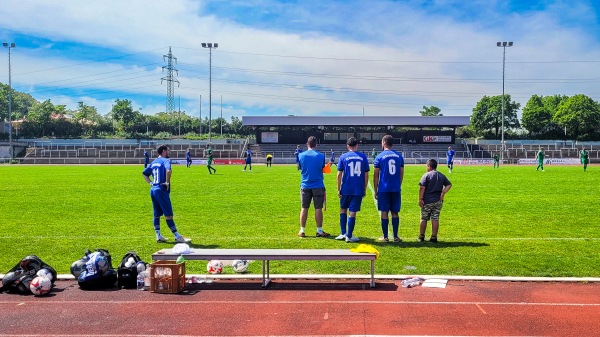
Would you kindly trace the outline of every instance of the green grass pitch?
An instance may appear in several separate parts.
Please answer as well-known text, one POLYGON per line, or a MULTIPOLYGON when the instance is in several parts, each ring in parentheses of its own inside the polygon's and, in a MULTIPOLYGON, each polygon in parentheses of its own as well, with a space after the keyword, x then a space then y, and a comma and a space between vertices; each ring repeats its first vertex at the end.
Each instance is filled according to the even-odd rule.
MULTIPOLYGON (((547 166, 545 172, 536 172, 534 166, 505 166, 495 170, 490 166, 455 166, 454 172, 448 176, 454 186, 447 196, 442 213, 438 244, 417 242, 419 216, 417 183, 425 169, 425 165, 407 165, 403 185, 400 235, 404 241, 400 244, 375 242, 381 234, 379 218, 372 195, 368 194, 358 215, 355 235, 364 243, 374 245, 382 255, 376 263, 376 274, 396 274, 585 277, 599 277, 600 228, 598 223, 600 175, 592 165, 585 174, 580 166, 547 166), (417 270, 407 270, 406 266, 414 266, 417 270)), ((150 255, 161 248, 170 248, 172 244, 156 244, 152 224, 152 211, 148 187, 141 176, 142 166, 42 166, 0 165, 2 181, 0 192, 0 273, 6 272, 25 255, 36 254, 62 273, 68 273, 70 264, 81 257, 86 248, 107 248, 113 256, 115 267, 127 250, 137 251, 144 260, 150 261, 150 255)), ((217 175, 209 175, 205 166, 174 166, 171 193, 179 233, 193 238, 193 248, 307 248, 348 249, 357 245, 331 239, 312 238, 315 232, 314 211, 310 209, 306 239, 296 237, 299 227, 299 172, 291 165, 276 165, 271 168, 256 164, 251 172, 241 172, 241 166, 217 166, 217 175)), ((365 274, 369 271, 366 262, 317 261, 272 261, 272 273, 352 273, 365 274)), ((335 172, 324 177, 329 193, 323 228, 334 236, 339 234, 339 207, 335 172)), ((205 262, 193 261, 188 264, 188 273, 205 273, 205 262)), ((169 240, 174 239, 162 219, 162 232, 169 240)), ((260 273, 260 262, 250 264, 250 273, 260 273)), ((447 174, 447 169, 442 166, 440 172, 447 174)))

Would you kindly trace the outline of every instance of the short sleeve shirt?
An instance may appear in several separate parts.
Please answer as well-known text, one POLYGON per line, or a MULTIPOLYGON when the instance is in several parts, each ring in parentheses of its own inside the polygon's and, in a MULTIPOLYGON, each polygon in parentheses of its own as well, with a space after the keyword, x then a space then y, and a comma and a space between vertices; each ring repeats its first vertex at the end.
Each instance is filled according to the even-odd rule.
POLYGON ((397 192, 401 191, 401 182, 400 169, 404 167, 404 161, 401 154, 392 150, 384 150, 374 159, 374 167, 380 169, 379 174, 379 181, 378 192, 397 192))
POLYGON ((365 189, 365 175, 370 169, 368 159, 363 153, 350 151, 345 153, 340 156, 337 171, 343 171, 340 195, 353 195, 360 196, 364 195, 365 189))
POLYGON ((435 170, 433 170, 424 174, 421 179, 418 185, 425 187, 423 198, 423 203, 428 204, 439 201, 441 193, 445 186, 451 185, 451 183, 445 175, 435 170))
POLYGON ((161 157, 156 158, 150 165, 143 170, 143 174, 149 177, 152 176, 152 188, 160 188, 162 184, 166 182, 166 172, 171 170, 171 164, 169 159, 161 157))
POLYGON ((324 178, 322 170, 325 165, 325 155, 322 153, 315 150, 308 150, 303 152, 299 156, 299 161, 301 168, 301 176, 302 174, 301 187, 303 189, 324 188, 324 178))

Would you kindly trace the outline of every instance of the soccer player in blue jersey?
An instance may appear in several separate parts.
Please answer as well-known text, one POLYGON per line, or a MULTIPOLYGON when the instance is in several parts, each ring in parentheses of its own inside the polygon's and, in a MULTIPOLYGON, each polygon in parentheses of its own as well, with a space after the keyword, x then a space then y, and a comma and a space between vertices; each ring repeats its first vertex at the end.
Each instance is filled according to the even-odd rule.
POLYGON ((300 170, 301 168, 299 162, 299 156, 301 152, 302 154, 302 148, 301 150, 300 145, 297 145, 297 147, 294 153, 295 154, 295 158, 297 166, 297 169, 300 170))
POLYGON ((299 164, 301 168, 301 176, 302 176, 300 188, 301 200, 300 225, 299 237, 305 237, 305 228, 308 215, 308 210, 312 201, 314 202, 315 214, 315 218, 317 229, 316 237, 329 237, 330 235, 322 230, 323 216, 323 207, 325 199, 325 189, 323 171, 325 164, 325 156, 323 153, 316 151, 317 141, 316 137, 310 136, 307 142, 308 150, 299 154, 299 164))
POLYGON ((169 157, 170 148, 166 145, 160 145, 157 150, 159 157, 153 161, 150 165, 143 170, 143 177, 151 187, 150 194, 154 211, 154 216, 153 223, 156 235, 157 242, 162 243, 167 242, 167 238, 163 237, 160 231, 160 217, 164 215, 168 226, 175 236, 175 241, 179 243, 190 243, 191 239, 186 238, 179 234, 173 219, 173 212, 170 197, 170 184, 172 172, 169 157), (150 178, 152 175, 152 181, 150 178))
POLYGON ((248 148, 246 151, 245 165, 243 170, 241 171, 246 171, 247 166, 249 166, 249 169, 251 172, 252 168, 252 160, 251 162, 252 151, 248 148))
POLYGON ((337 164, 335 164, 335 150, 334 152, 332 148, 331 150, 330 163, 337 166, 337 164))
POLYGON ((337 180, 338 196, 340 200, 340 222, 341 234, 335 238, 338 240, 344 240, 348 243, 353 242, 358 242, 359 238, 353 236, 353 231, 355 227, 356 217, 356 213, 360 210, 363 198, 366 194, 366 190, 368 183, 368 173, 370 169, 369 163, 367 158, 362 152, 357 152, 358 142, 354 137, 350 137, 346 142, 347 148, 350 151, 341 155, 337 167, 337 180))
POLYGON ((146 168, 148 166, 149 162, 149 154, 145 149, 144 152, 144 168, 146 168))
POLYGON ((456 152, 452 149, 452 145, 448 147, 447 156, 447 164, 449 171, 449 173, 452 173, 453 165, 453 160, 455 153, 456 152))
POLYGON ((192 162, 190 151, 189 148, 186 152, 186 160, 187 168, 189 168, 191 166, 192 162))
POLYGON ((400 242, 402 241, 398 235, 399 226, 400 224, 399 213, 401 206, 401 187, 404 175, 404 160, 401 154, 392 150, 393 142, 393 136, 387 135, 382 138, 382 146, 383 150, 376 158, 374 162, 374 176, 373 181, 375 198, 377 199, 378 209, 381 213, 381 225, 383 236, 378 239, 379 242, 389 242, 388 233, 389 224, 388 211, 392 216, 392 222, 393 238, 394 242, 400 242))

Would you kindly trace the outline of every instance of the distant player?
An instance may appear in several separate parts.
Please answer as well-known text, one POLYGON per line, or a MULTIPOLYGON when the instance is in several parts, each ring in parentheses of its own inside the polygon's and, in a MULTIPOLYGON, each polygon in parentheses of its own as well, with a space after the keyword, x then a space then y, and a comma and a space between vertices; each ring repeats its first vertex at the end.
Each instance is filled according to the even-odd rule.
POLYGON ((330 162, 332 165, 336 165, 337 166, 335 163, 335 150, 334 152, 332 148, 330 151, 331 151, 330 162))
POLYGON ((370 169, 369 163, 367 158, 362 152, 357 152, 358 142, 354 137, 350 137, 346 142, 347 148, 350 151, 341 155, 337 167, 337 180, 338 196, 340 199, 340 222, 341 234, 335 238, 338 240, 344 240, 348 243, 353 242, 358 242, 359 238, 353 236, 356 220, 356 213, 360 211, 362 200, 366 194, 366 190, 368 183, 368 173, 370 169))
POLYGON ((297 147, 294 153, 295 154, 295 158, 298 170, 301 170, 299 159, 300 152, 301 154, 302 152, 302 148, 301 150, 300 145, 297 145, 297 147))
POLYGON ((188 169, 191 166, 192 162, 190 151, 189 148, 186 152, 186 163, 188 169))
POLYGON ((378 154, 375 148, 373 148, 371 154, 372 160, 374 163, 376 156, 377 158, 377 154, 378 154))
POLYGON ((252 153, 250 149, 248 148, 246 151, 245 165, 243 170, 241 171, 246 171, 247 166, 249 166, 249 169, 251 172, 252 168, 252 163, 251 159, 252 153))
POLYGON ((447 164, 449 171, 449 173, 452 173, 453 165, 453 160, 455 153, 456 152, 452 149, 452 145, 448 147, 447 156, 447 164))
POLYGON ((160 231, 160 217, 164 215, 168 226, 175 236, 175 241, 179 243, 189 243, 191 240, 180 235, 173 220, 173 212, 170 197, 170 184, 172 172, 169 157, 170 148, 166 145, 160 145, 157 150, 159 157, 153 161, 150 165, 143 170, 143 177, 151 187, 150 194, 153 206, 154 214, 153 223, 157 242, 162 243, 167 242, 167 238, 163 237, 160 231), (152 181, 150 178, 152 175, 152 181))
POLYGON ((210 145, 209 145, 207 149, 208 160, 207 161, 207 168, 209 172, 209 174, 216 173, 216 169, 212 166, 213 160, 213 151, 210 145))
POLYGON ((493 161, 494 169, 497 168, 499 168, 499 161, 500 159, 498 154, 494 154, 493 157, 493 161))
POLYGON ((589 163, 589 153, 587 150, 583 149, 582 149, 579 154, 580 156, 581 162, 583 165, 584 172, 585 172, 589 163))
POLYGON ((273 158, 272 154, 268 153, 266 157, 266 163, 267 167, 271 167, 272 165, 272 158, 273 158))
POLYGON ((543 166, 544 162, 545 154, 543 149, 541 149, 537 152, 536 156, 537 162, 538 160, 538 165, 536 169, 537 172, 540 167, 542 171, 544 171, 544 167, 543 166))
POLYGON ((148 166, 149 162, 149 154, 145 149, 144 152, 144 168, 146 168, 148 166))
POLYGON ((383 236, 378 239, 379 242, 389 242, 388 235, 389 222, 388 211, 392 216, 392 225, 394 242, 401 242, 398 233, 400 223, 399 214, 401 206, 401 186, 404 175, 404 160, 401 154, 392 150, 393 142, 393 136, 387 135, 382 138, 382 146, 383 150, 376 158, 374 163, 373 186, 378 209, 381 213, 381 227, 383 236))

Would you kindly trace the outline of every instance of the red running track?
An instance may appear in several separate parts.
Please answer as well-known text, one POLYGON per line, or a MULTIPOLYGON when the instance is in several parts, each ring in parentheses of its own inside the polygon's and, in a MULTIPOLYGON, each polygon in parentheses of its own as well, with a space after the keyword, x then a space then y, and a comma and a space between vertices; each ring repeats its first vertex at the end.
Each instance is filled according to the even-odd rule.
POLYGON ((0 336, 153 336, 164 335, 187 336, 365 336, 379 335, 425 336, 600 336, 600 283, 482 282, 449 280, 447 288, 402 288, 399 281, 378 281, 376 289, 370 289, 365 281, 274 281, 267 290, 261 288, 257 280, 220 280, 210 284, 191 284, 185 292, 178 294, 159 294, 135 290, 81 291, 74 281, 58 281, 50 296, 39 297, 0 293, 0 336))

